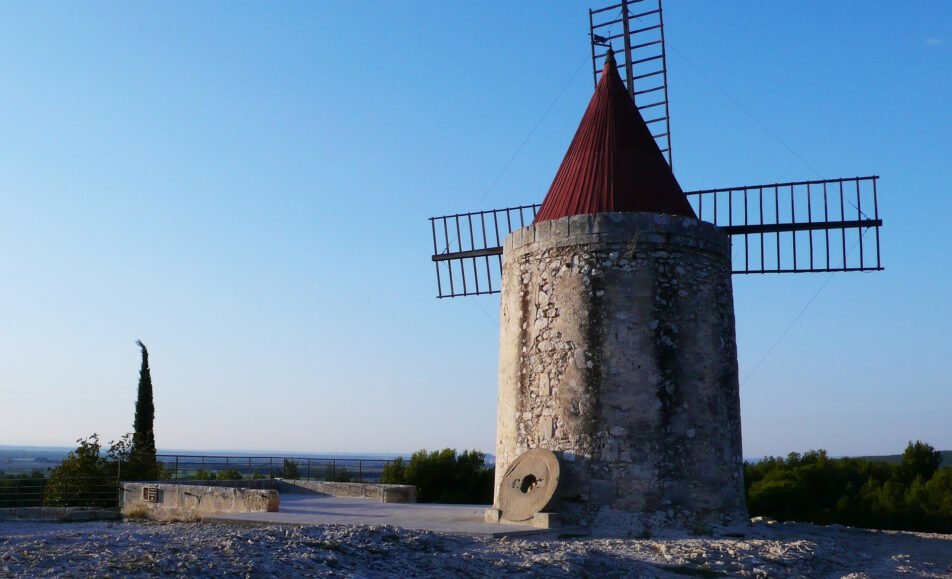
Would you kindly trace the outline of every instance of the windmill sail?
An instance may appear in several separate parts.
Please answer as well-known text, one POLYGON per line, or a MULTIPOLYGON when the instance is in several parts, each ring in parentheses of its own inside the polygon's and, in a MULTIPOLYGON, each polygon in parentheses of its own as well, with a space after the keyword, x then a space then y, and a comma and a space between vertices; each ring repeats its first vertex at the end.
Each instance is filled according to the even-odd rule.
POLYGON ((666 58, 661 0, 627 0, 618 4, 595 10, 589 10, 593 78, 597 86, 602 71, 606 53, 613 48, 619 71, 631 96, 670 166, 672 166, 666 58))
MULTIPOLYGON (((717 225, 732 238, 732 270, 734 274, 828 272, 881 270, 879 231, 883 221, 879 218, 876 184, 879 176, 781 183, 701 190, 685 193, 699 218, 717 225)), ((434 248, 432 259, 437 270, 438 298, 499 293, 502 257, 502 242, 509 233, 531 223, 541 205, 526 205, 510 208, 430 218, 434 248)))

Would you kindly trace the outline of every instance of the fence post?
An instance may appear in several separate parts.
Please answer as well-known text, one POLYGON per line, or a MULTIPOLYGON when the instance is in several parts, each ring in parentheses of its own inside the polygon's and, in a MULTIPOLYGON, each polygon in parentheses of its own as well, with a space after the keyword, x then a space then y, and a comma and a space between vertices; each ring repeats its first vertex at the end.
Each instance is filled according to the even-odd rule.
POLYGON ((358 482, 363 482, 362 471, 362 461, 361 459, 358 463, 359 472, 358 473, 358 482))
POLYGON ((307 480, 310 481, 311 477, 311 459, 307 457, 307 480))
POLYGON ((336 459, 332 459, 332 473, 331 478, 332 480, 336 479, 336 459))
POLYGON ((269 457, 269 468, 270 470, 269 477, 273 479, 274 477, 274 472, 273 457, 269 457))
POLYGON ((177 454, 175 457, 175 464, 174 479, 176 480, 178 479, 179 461, 179 457, 177 454))

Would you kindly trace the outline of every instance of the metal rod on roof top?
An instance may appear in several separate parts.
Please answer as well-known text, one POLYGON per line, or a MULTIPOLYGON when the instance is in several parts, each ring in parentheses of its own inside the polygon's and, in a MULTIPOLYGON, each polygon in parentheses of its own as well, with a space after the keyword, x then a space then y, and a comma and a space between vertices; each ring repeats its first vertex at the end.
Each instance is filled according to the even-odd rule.
POLYGON ((594 64, 596 56, 595 53, 595 43, 593 23, 593 13, 591 9, 589 10, 590 22, 590 34, 594 35, 590 39, 593 67, 593 78, 594 84, 597 88, 598 78, 598 74, 596 65, 594 64))
POLYGON ((627 87, 630 98, 634 101, 634 94, 632 62, 632 54, 630 34, 630 27, 628 7, 628 0, 622 0, 621 4, 624 34, 625 63, 627 87))
POLYGON ((668 102, 667 75, 665 42, 661 1, 659 0, 658 5, 658 13, 660 36, 661 45, 660 43, 663 71, 663 79, 662 84, 664 88, 665 117, 668 119, 667 124, 667 132, 666 136, 667 144, 667 154, 669 167, 673 169, 673 156, 671 151, 672 147, 670 133, 670 114, 668 102))

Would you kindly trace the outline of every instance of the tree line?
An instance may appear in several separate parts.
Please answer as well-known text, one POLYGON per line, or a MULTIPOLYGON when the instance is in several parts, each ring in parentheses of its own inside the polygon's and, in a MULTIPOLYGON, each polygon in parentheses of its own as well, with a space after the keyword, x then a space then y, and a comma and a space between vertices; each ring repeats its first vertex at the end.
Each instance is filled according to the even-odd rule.
POLYGON ((812 450, 803 454, 791 453, 786 457, 768 457, 758 462, 745 464, 745 483, 748 509, 751 516, 766 516, 774 519, 807 522, 823 525, 836 523, 856 527, 948 533, 952 533, 952 468, 940 468, 943 456, 930 445, 917 440, 909 443, 898 464, 855 458, 830 458, 824 450, 812 450))

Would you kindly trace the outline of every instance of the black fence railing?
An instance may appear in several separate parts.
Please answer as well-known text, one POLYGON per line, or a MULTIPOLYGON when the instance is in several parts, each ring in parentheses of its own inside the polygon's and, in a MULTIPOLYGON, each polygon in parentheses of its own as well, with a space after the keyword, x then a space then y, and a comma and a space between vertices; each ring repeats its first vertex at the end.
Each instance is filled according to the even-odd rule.
POLYGON ((88 507, 111 508, 117 507, 119 503, 119 483, 116 477, 70 477, 53 479, 39 478, 13 478, 0 480, 0 508, 39 507, 47 506, 68 507, 88 507))
POLYGON ((379 482, 382 478, 384 467, 392 461, 384 459, 332 458, 314 457, 182 455, 160 454, 156 457, 164 468, 166 476, 174 480, 282 478, 347 482, 379 482))
MULTIPOLYGON (((345 482, 381 482, 385 466, 392 460, 376 459, 268 456, 233 456, 158 454, 157 459, 163 468, 161 479, 178 480, 219 480, 280 478, 345 482)), ((119 506, 120 480, 128 479, 119 468, 116 476, 98 477, 13 477, 0 479, 0 508, 40 507, 51 506, 112 508, 119 506)))
MULTIPOLYGON (((881 270, 879 230, 883 223, 878 211, 877 176, 780 183, 684 192, 700 220, 714 224, 732 238, 732 274, 866 271, 881 270), (864 235, 871 230, 874 234, 864 241, 864 235)), ((485 211, 430 218, 439 298, 499 293, 501 288, 503 241, 512 232, 532 223, 541 204, 485 211)))

